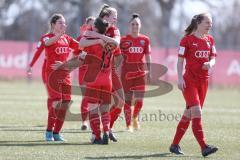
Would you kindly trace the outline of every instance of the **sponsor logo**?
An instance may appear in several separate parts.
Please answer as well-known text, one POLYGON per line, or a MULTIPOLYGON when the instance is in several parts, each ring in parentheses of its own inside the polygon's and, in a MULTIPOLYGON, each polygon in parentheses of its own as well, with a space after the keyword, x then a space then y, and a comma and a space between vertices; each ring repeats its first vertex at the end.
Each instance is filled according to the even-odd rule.
POLYGON ((202 50, 204 51, 196 51, 195 53, 195 57, 198 58, 209 58, 210 52, 211 51, 206 51, 202 50))
POLYGON ((232 75, 239 76, 240 76, 240 61, 236 60, 238 59, 233 59, 230 64, 227 71, 227 75, 230 76, 234 76, 232 75))
POLYGON ((193 43, 192 45, 198 47, 198 44, 197 43, 193 43))
POLYGON ((25 69, 28 63, 28 54, 25 52, 21 53, 15 54, 0 54, 0 70, 1 68, 6 69, 11 69, 15 68, 20 69, 25 69))
POLYGON ((129 49, 129 53, 143 53, 143 48, 141 47, 130 47, 129 49))
POLYGON ((60 54, 58 55, 63 54, 64 54, 69 52, 69 48, 67 47, 57 47, 55 50, 56 54, 60 54))

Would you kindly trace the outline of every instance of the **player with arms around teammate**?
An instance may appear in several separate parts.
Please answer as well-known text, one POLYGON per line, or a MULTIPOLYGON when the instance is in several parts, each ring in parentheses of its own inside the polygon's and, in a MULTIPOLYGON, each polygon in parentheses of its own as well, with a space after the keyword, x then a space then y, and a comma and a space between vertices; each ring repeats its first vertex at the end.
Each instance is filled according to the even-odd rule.
MULTIPOLYGON (((117 11, 116 9, 105 4, 105 5, 102 6, 99 14, 99 18, 103 19, 109 23, 109 25, 106 32, 105 31, 105 35, 99 33, 91 30, 86 31, 84 35, 86 37, 91 37, 96 39, 90 39, 84 38, 80 40, 80 47, 84 48, 85 47, 95 44, 99 44, 103 42, 114 44, 115 46, 119 46, 120 40, 120 34, 119 29, 115 26, 117 21, 117 11)), ((119 76, 116 72, 115 65, 116 65, 120 64, 121 58, 121 53, 119 48, 118 48, 113 51, 113 56, 114 62, 113 60, 113 65, 111 65, 112 69, 112 74, 113 92, 115 100, 118 105, 111 108, 110 117, 110 128, 112 128, 113 125, 115 121, 118 117, 121 112, 121 108, 122 108, 121 102, 123 98, 123 94, 122 87, 119 76)), ((118 141, 112 132, 112 130, 110 129, 109 134, 109 139, 115 142, 118 141)))
MULTIPOLYGON (((92 131, 92 144, 108 144, 109 134, 109 109, 111 101, 111 91, 112 87, 111 76, 111 66, 113 57, 111 51, 106 50, 105 45, 108 45, 103 42, 103 43, 93 45, 86 47, 83 49, 87 54, 85 58, 84 63, 88 66, 87 71, 84 77, 84 81, 87 82, 87 85, 85 97, 87 98, 89 112, 90 124, 92 131), (100 122, 98 110, 101 114, 101 118, 103 129, 103 138, 101 138, 100 122)), ((97 18, 94 23, 93 31, 97 31, 100 35, 105 33, 108 26, 108 23, 100 18, 97 18)))
POLYGON ((215 64, 216 51, 213 37, 210 35, 208 33, 212 26, 212 19, 210 15, 206 13, 195 15, 192 19, 191 23, 185 30, 186 34, 182 39, 180 43, 180 47, 178 55, 177 72, 178 70, 178 87, 182 92, 186 103, 186 107, 183 115, 177 127, 176 133, 171 146, 170 147, 170 152, 177 154, 183 154, 179 145, 180 141, 185 133, 191 121, 192 121, 192 129, 193 133, 201 148, 202 155, 205 157, 215 152, 219 149, 217 147, 206 144, 206 143, 202 126, 202 110, 204 102, 208 87, 209 71, 215 64), (183 69, 184 59, 186 62, 185 68, 185 72, 183 75, 183 69))
POLYGON ((145 83, 146 75, 144 69, 145 64, 144 60, 146 61, 148 74, 147 73, 147 77, 150 81, 150 75, 151 69, 150 64, 151 60, 150 51, 151 53, 150 41, 148 37, 140 33, 141 26, 141 22, 139 14, 133 14, 131 20, 130 18, 129 24, 130 34, 122 37, 120 46, 124 59, 122 66, 122 77, 121 75, 125 96, 125 100, 124 111, 126 122, 127 130, 131 132, 135 129, 139 129, 139 120, 138 122, 139 113, 143 105, 143 101, 145 88, 145 83), (131 123, 132 119, 132 113, 133 115, 133 129, 131 123), (134 103, 134 110, 131 109, 132 103, 134 103))
MULTIPOLYGON (((124 93, 120 77, 120 65, 122 61, 122 57, 120 48, 118 47, 113 51, 114 59, 112 66, 112 92, 114 100, 114 104, 112 106, 110 110, 110 126, 109 137, 113 142, 117 142, 117 139, 112 130, 115 121, 116 121, 120 114, 124 104, 124 93)), ((107 36, 113 38, 119 43, 120 43, 120 34, 119 30, 116 25, 117 23, 117 10, 114 8, 106 4, 104 4, 99 14, 99 17, 105 20, 110 24, 105 34, 107 36)))

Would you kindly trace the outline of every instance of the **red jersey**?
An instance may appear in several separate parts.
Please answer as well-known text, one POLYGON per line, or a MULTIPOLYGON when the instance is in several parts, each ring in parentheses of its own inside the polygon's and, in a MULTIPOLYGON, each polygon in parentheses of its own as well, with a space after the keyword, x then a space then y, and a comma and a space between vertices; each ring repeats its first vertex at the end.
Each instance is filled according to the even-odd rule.
POLYGON ((85 76, 85 81, 87 82, 91 82, 96 79, 97 74, 99 76, 102 71, 103 73, 104 71, 105 75, 110 76, 111 70, 112 59, 113 59, 111 55, 108 55, 100 44, 96 44, 88 47, 85 47, 84 50, 87 54, 85 58, 85 65, 89 66, 88 67, 88 70, 85 76), (109 58, 106 56, 110 56, 109 58), (106 74, 107 73, 109 74, 106 74))
MULTIPOLYGON (((76 50, 78 50, 79 46, 78 42, 69 36, 65 34, 59 38, 56 42, 49 46, 45 46, 45 50, 47 61, 47 66, 46 70, 48 71, 52 71, 51 66, 53 64, 57 61, 66 62, 68 57, 71 50, 71 49, 76 50)), ((43 40, 44 44, 45 42, 45 41, 52 37, 56 36, 55 35, 51 33, 44 35, 43 40)))
MULTIPOLYGON (((118 28, 114 26, 112 26, 108 28, 105 34, 107 36, 113 38, 120 38, 120 32, 118 28)), ((116 56, 121 54, 121 51, 119 47, 117 48, 113 51, 113 55, 116 56)))
POLYGON ((139 74, 144 74, 144 56, 150 54, 151 51, 150 42, 149 38, 147 36, 140 34, 139 36, 135 38, 130 35, 123 36, 121 39, 121 44, 120 42, 121 49, 124 59, 122 69, 123 72, 131 72, 139 74))
POLYGON ((216 51, 213 37, 209 35, 203 38, 199 38, 193 35, 188 35, 183 37, 180 43, 180 46, 178 56, 186 59, 185 72, 185 76, 190 76, 191 78, 206 79, 210 76, 208 70, 203 70, 202 67, 204 63, 209 61, 211 56, 212 57, 216 57, 216 51))
MULTIPOLYGON (((80 49, 76 50, 73 51, 74 56, 77 56, 83 51, 80 49)), ((83 35, 79 35, 76 40, 79 42, 81 40, 82 36, 83 35)))
POLYGON ((31 62, 30 62, 29 66, 32 67, 33 67, 33 66, 37 60, 40 56, 44 49, 43 39, 41 38, 42 39, 38 42, 37 47, 31 62))

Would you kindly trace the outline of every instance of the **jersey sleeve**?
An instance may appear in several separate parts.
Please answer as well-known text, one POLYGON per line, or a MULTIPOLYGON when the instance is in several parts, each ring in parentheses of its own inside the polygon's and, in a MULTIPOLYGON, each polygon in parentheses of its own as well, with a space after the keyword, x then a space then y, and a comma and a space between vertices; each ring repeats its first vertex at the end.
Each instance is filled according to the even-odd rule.
POLYGON ((45 47, 45 45, 46 41, 50 39, 52 36, 50 35, 45 35, 44 37, 43 35, 42 42, 45 47))
POLYGON ((211 40, 211 48, 210 53, 210 57, 216 57, 217 55, 216 47, 215 46, 214 40, 211 36, 210 42, 211 40))
MULTIPOLYGON (((79 54, 83 51, 80 49, 76 50, 74 50, 73 53, 75 56, 81 55, 79 54)), ((82 35, 78 36, 76 40, 79 42, 81 40, 82 36, 80 36, 82 35)))
POLYGON ((42 39, 38 42, 36 50, 32 59, 29 65, 30 67, 34 67, 33 66, 40 56, 44 49, 44 45, 42 41, 42 39))
POLYGON ((178 57, 186 58, 184 57, 186 57, 186 55, 188 48, 188 42, 187 37, 184 37, 180 42, 179 50, 178 53, 178 57))
POLYGON ((68 37, 69 47, 74 50, 73 53, 78 53, 79 51, 79 42, 71 37, 69 35, 68 37))

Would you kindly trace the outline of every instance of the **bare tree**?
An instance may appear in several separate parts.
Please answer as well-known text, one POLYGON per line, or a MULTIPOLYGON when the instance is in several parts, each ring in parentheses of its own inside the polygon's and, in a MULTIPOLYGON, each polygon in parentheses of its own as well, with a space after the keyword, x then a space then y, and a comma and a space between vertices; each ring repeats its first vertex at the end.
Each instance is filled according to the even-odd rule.
POLYGON ((163 45, 164 46, 169 47, 170 43, 169 44, 170 39, 169 38, 171 33, 170 28, 170 22, 172 14, 172 11, 174 7, 176 0, 157 0, 158 4, 159 3, 161 10, 161 16, 159 28, 161 36, 163 37, 160 41, 163 45))

